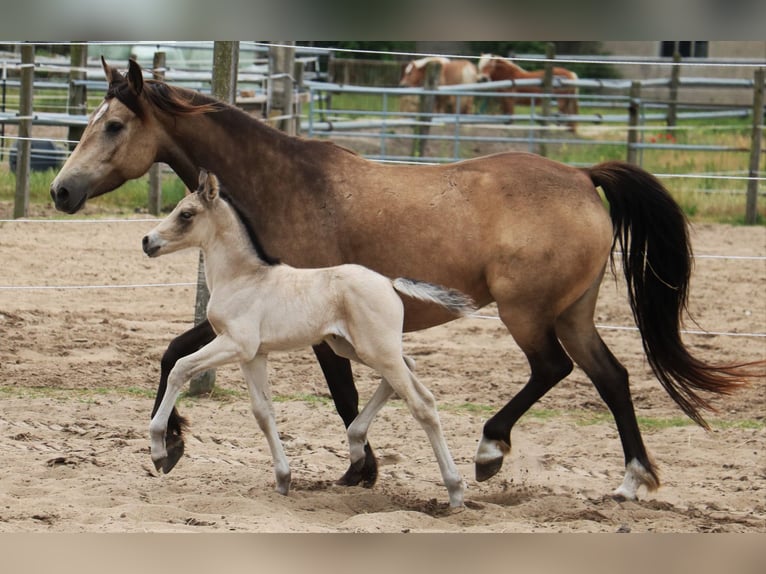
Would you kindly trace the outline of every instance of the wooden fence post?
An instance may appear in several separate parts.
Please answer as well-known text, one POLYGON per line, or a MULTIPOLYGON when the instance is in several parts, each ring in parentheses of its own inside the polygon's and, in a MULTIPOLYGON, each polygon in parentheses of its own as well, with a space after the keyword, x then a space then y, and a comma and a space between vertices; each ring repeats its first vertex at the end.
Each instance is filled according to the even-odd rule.
MULTIPOLYGON (((161 211, 162 203, 161 174, 161 167, 159 163, 155 163, 150 167, 149 173, 148 212, 153 215, 159 215, 161 211)), ((164 69, 166 64, 166 56, 165 52, 155 52, 153 59, 153 68, 152 75, 155 80, 162 80, 165 75, 164 69)))
MULTIPOLYGON (((544 119, 540 122, 543 127, 548 125, 548 118, 551 112, 551 96, 553 85, 553 73, 555 53, 555 45, 549 41, 546 46, 546 60, 544 68, 543 82, 541 87, 543 93, 541 105, 541 113, 544 119)), ((547 156, 547 146, 544 141, 540 141, 538 149, 538 155, 547 156)), ((545 138, 548 131, 544 128, 540 132, 541 139, 545 138)))
MULTIPOLYGON (((86 73, 88 48, 87 44, 75 43, 70 46, 70 64, 71 68, 69 76, 70 81, 68 103, 68 113, 75 115, 87 115, 87 88, 82 82, 88 78, 86 73)), ((85 128, 84 126, 69 126, 67 139, 69 150, 72 151, 80 140, 85 128)))
MULTIPOLYGON (((239 43, 235 41, 214 41, 212 88, 213 96, 223 101, 234 104, 236 98, 236 86, 238 69, 239 49, 239 43)), ((198 268, 197 289, 195 305, 195 326, 206 319, 207 305, 210 297, 205 278, 203 254, 200 252, 198 268)), ((215 370, 210 369, 196 376, 190 381, 189 395, 193 396, 210 393, 213 389, 215 382, 215 370)))
POLYGON ((628 113, 629 115, 629 121, 627 139, 627 162, 638 165, 638 150, 637 145, 639 137, 639 133, 638 129, 640 121, 640 101, 641 83, 638 81, 632 81, 630 89, 628 113))
POLYGON ((748 180, 746 202, 745 224, 757 224, 757 199, 758 185, 759 169, 763 137, 762 128, 764 117, 763 109, 764 103, 764 68, 758 68, 754 74, 754 88, 752 122, 751 149, 748 176, 753 179, 748 180))
POLYGON ((680 67, 681 57, 680 53, 676 50, 673 56, 673 60, 674 64, 671 69, 671 76, 669 90, 669 97, 668 110, 666 124, 670 127, 675 127, 677 123, 677 108, 678 92, 680 80, 681 65, 680 67))
POLYGON ((295 56, 294 41, 282 41, 280 46, 270 46, 269 51, 270 84, 270 100, 268 108, 270 117, 290 116, 276 121, 275 127, 291 135, 297 135, 296 120, 294 116, 293 87, 293 79, 295 56))
POLYGON ((29 201, 29 188, 31 153, 31 134, 33 107, 34 62, 35 57, 33 44, 23 44, 21 48, 21 80, 19 110, 20 117, 18 131, 16 166, 16 185, 13 218, 27 217, 28 213, 29 201))
MULTIPOLYGON (((430 121, 435 108, 436 96, 434 93, 426 93, 420 96, 418 110, 419 115, 417 119, 418 124, 414 129, 414 135, 419 136, 428 136, 430 132, 430 121), (420 125, 421 122, 427 125, 420 125)), ((441 63, 435 61, 427 64, 425 69, 423 90, 433 91, 438 87, 441 70, 441 63)), ((412 155, 415 157, 425 157, 427 146, 427 140, 422 137, 417 137, 413 142, 412 155)))

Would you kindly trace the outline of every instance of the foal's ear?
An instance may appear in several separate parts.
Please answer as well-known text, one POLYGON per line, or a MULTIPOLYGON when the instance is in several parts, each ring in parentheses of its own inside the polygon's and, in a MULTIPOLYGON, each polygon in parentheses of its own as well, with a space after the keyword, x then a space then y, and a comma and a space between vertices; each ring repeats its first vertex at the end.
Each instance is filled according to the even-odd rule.
POLYGON ((124 81, 124 77, 120 74, 118 70, 108 65, 105 59, 102 54, 101 59, 102 67, 104 71, 108 84, 117 83, 124 81))
POLYGON ((197 190, 200 191, 204 190, 208 180, 209 174, 207 170, 203 168, 200 168, 198 176, 198 183, 197 190))
POLYGON ((201 168, 199 176, 199 183, 198 192, 202 201, 209 203, 216 199, 219 193, 219 183, 217 177, 213 174, 201 168))
POLYGON ((143 88, 143 77, 140 65, 133 59, 129 59, 129 66, 127 74, 127 78, 130 85, 136 95, 140 95, 143 88))

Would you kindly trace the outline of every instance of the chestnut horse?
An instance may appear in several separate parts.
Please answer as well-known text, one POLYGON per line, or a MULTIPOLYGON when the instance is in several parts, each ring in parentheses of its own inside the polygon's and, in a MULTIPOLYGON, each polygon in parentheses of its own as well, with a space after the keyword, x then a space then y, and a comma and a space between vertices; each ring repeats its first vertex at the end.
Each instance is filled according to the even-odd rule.
MULTIPOLYGON (((510 60, 489 54, 484 54, 479 58, 478 71, 480 80, 500 81, 505 80, 538 79, 543 80, 544 70, 527 71, 510 60)), ((577 87, 569 86, 552 88, 553 93, 567 95, 557 99, 560 114, 577 115, 579 110, 577 95, 578 91, 577 87)), ((531 98, 505 97, 501 100, 504 113, 510 115, 514 113, 515 103, 531 104, 531 98)), ((530 93, 539 94, 543 93, 543 86, 521 86, 514 86, 506 91, 514 93, 530 93)), ((562 67, 553 67, 553 76, 563 79, 576 80, 577 76, 574 72, 562 67)), ((570 121, 570 130, 575 131, 576 123, 570 121)), ((539 97, 536 102, 541 102, 539 97)))
MULTIPOLYGON (((400 86, 407 87, 420 87, 424 85, 426 66, 430 63, 436 62, 441 65, 438 85, 451 85, 478 82, 477 67, 469 60, 453 60, 443 57, 426 57, 408 63, 404 70, 403 75, 400 81, 400 86)), ((436 113, 456 113, 457 107, 456 103, 457 97, 453 95, 436 96, 435 109, 436 113)), ((460 113, 465 114, 473 113, 473 96, 460 96, 460 113)))
MULTIPOLYGON (((200 167, 216 173, 258 233, 266 251, 295 267, 325 267, 353 261, 389 277, 414 277, 464 292, 480 307, 496 301, 499 316, 527 358, 532 372, 524 388, 485 423, 475 460, 476 479, 485 480, 497 473, 511 448, 511 428, 532 405, 572 371, 574 362, 582 367, 614 415, 623 448, 627 473, 615 494, 634 499, 639 486, 654 488, 659 484, 657 471, 645 448, 632 404, 627 372, 604 344, 594 324, 595 303, 614 243, 619 244, 629 300, 649 363, 663 387, 687 415, 706 428, 700 409, 711 408, 705 393, 730 394, 750 373, 744 366, 709 364, 691 355, 681 338, 680 323, 686 307, 692 260, 686 217, 659 181, 644 169, 615 160, 579 169, 529 153, 501 153, 439 166, 375 163, 332 143, 288 136, 234 107, 194 91, 143 78, 140 66, 132 60, 125 76, 103 62, 109 85, 106 97, 88 123, 80 142, 51 184, 51 195, 58 210, 74 214, 90 199, 146 173, 154 162, 166 162, 191 190, 196 187, 200 167), (601 188, 609 204, 607 211, 596 188, 601 188)), ((348 362, 323 345, 314 348, 339 412, 347 427, 358 415, 358 398, 348 362)), ((208 321, 175 338, 164 355, 155 411, 165 393, 168 373, 176 361, 207 344, 216 336, 208 321)), ((443 309, 406 298, 404 331, 420 330, 455 318, 443 309)), ((169 420, 167 443, 172 465, 183 452, 183 421, 175 408, 169 420)), ((351 468, 339 481, 344 484, 374 483, 377 465, 370 444, 362 471, 351 468)))

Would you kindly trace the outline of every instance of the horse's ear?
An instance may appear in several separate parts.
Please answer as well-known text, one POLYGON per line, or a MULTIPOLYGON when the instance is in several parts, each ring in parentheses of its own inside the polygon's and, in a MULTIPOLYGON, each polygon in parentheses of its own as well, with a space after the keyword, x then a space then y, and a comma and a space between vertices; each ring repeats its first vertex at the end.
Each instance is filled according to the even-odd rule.
POLYGON ((134 59, 129 59, 129 66, 127 76, 129 84, 136 95, 140 95, 143 88, 143 77, 141 67, 134 59))
POLYGON ((201 191, 205 189, 208 179, 209 174, 207 170, 203 168, 200 168, 198 178, 198 186, 196 190, 201 191))
POLYGON ((201 168, 199 178, 199 188, 198 192, 202 200, 207 203, 210 203, 218 197, 219 193, 219 183, 217 177, 213 174, 201 168))
POLYGON ((102 67, 104 71, 108 84, 125 81, 123 77, 116 68, 109 66, 102 54, 101 59, 102 67))

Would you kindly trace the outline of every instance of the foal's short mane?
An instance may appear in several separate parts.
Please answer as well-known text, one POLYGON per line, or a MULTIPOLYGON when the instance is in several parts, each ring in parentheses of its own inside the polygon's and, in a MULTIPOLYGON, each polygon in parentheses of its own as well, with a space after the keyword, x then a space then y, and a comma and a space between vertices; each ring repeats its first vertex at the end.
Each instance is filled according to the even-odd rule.
POLYGON ((265 264, 271 266, 281 264, 278 258, 270 256, 265 250, 254 229, 243 212, 230 195, 221 189, 218 196, 229 204, 244 227, 250 240, 252 246, 259 259, 265 264))

